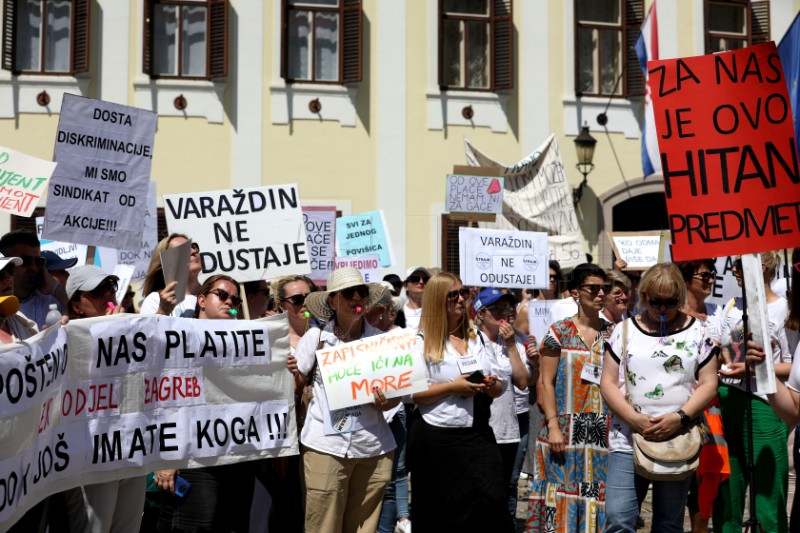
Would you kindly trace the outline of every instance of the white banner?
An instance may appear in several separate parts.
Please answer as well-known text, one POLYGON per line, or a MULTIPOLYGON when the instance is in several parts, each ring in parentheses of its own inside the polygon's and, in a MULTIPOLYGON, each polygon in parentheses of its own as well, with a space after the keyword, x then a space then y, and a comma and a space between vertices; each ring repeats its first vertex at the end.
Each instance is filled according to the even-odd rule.
POLYGON ((0 146, 0 210, 16 215, 30 217, 47 187, 48 180, 56 167, 56 163, 39 159, 11 149, 0 146))
POLYGON ((157 117, 155 113, 127 106, 65 94, 63 100, 56 138, 54 159, 58 163, 50 183, 43 236, 47 239, 128 250, 137 250, 141 242, 143 229, 142 221, 146 205, 157 117))
POLYGON ((302 210, 310 259, 310 266, 311 270, 310 279, 319 285, 326 285, 328 277, 334 269, 333 263, 335 252, 335 230, 336 206, 304 206, 302 210))
POLYGON ((499 173, 505 177, 505 185, 502 215, 498 215, 495 222, 479 222, 480 228, 504 229, 545 232, 549 235, 549 259, 558 260, 562 268, 571 268, 586 261, 584 240, 572 201, 572 192, 567 180, 555 135, 551 135, 533 154, 510 167, 497 162, 478 150, 465 140, 466 159, 470 166, 498 168, 499 173))
POLYGON ((293 378, 285 368, 289 343, 275 342, 288 336, 288 321, 280 316, 254 321, 195 320, 157 316, 117 315, 109 317, 71 321, 66 327, 53 327, 23 343, 0 347, 0 530, 5 530, 32 506, 50 494, 86 484, 144 475, 160 468, 188 468, 225 464, 298 453, 294 414, 293 378))
POLYGON ((164 195, 165 213, 170 233, 184 233, 200 246, 203 274, 229 274, 241 282, 275 278, 282 275, 311 273, 304 226, 297 185, 291 184, 274 186, 168 195, 164 195))
POLYGON ((415 348, 418 338, 414 332, 403 329, 397 329, 381 335, 364 338, 348 343, 322 349, 316 352, 318 365, 329 407, 334 410, 373 402, 373 386, 379 386, 387 398, 399 397, 428 389, 424 358, 415 348))
POLYGON ((511 288, 545 288, 549 287, 548 240, 547 234, 538 232, 528 232, 460 227, 459 231, 460 275, 463 283, 468 286, 511 288))
POLYGON ((57 254, 62 259, 69 259, 76 258, 77 262, 69 271, 79 266, 83 266, 86 262, 86 259, 88 246, 86 245, 46 240, 42 238, 42 232, 44 225, 44 217, 36 217, 37 236, 41 241, 40 251, 51 251, 57 254))

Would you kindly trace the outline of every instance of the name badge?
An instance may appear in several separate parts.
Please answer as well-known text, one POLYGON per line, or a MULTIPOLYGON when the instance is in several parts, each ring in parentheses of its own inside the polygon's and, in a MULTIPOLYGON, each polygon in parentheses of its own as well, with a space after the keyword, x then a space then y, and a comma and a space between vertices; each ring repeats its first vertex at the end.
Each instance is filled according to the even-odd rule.
POLYGON ((467 356, 463 357, 459 357, 457 361, 458 366, 461 374, 470 374, 474 372, 482 369, 477 360, 475 356, 467 356))
POLYGON ((591 363, 585 363, 582 369, 581 374, 581 379, 592 383, 599 384, 602 371, 602 368, 598 365, 591 363))

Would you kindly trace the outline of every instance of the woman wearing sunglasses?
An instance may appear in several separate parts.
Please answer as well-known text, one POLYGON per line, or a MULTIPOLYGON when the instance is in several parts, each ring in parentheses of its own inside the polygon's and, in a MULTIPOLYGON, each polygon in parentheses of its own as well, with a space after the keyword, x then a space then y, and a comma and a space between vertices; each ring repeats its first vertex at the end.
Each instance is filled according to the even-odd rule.
MULTIPOLYGON (((719 393, 725 436, 729 444, 738 443, 743 445, 729 447, 731 473, 729 480, 721 483, 715 503, 713 521, 715 531, 728 531, 742 526, 744 500, 749 478, 746 472, 748 444, 742 436, 750 432, 746 422, 746 410, 752 406, 753 422, 752 430, 757 484, 756 497, 757 517, 765 531, 786 532, 788 528, 786 511, 788 469, 787 428, 769 404, 767 395, 758 392, 754 372, 751 372, 751 396, 747 394, 744 379, 745 373, 743 333, 743 303, 741 298, 733 298, 724 308, 720 324, 719 335, 726 363, 719 372, 720 376, 719 393)), ((770 251, 760 253, 772 343, 774 368, 778 380, 786 381, 791 369, 791 358, 784 327, 789 314, 788 302, 771 291, 770 283, 775 275, 778 263, 778 254, 770 251)), ((743 273, 741 259, 737 258, 734 263, 733 273, 741 288, 743 273)), ((752 307, 756 303, 748 302, 752 307)))
POLYGON ((150 264, 142 288, 142 294, 147 295, 140 306, 140 314, 157 314, 178 317, 189 317, 193 315, 196 303, 196 297, 200 285, 198 277, 201 271, 201 261, 199 247, 196 243, 192 243, 189 264, 189 272, 185 297, 181 303, 177 303, 175 291, 178 282, 172 281, 168 285, 165 281, 161 261, 161 252, 179 246, 190 240, 188 236, 183 234, 173 233, 159 242, 153 251, 150 264))
POLYGON ((649 440, 664 442, 693 423, 716 393, 716 355, 719 350, 712 340, 708 324, 682 312, 686 302, 686 285, 677 267, 669 262, 654 266, 645 273, 639 287, 642 312, 617 325, 606 346, 601 382, 602 395, 613 414, 609 436, 610 454, 605 494, 606 532, 635 532, 639 508, 646 495, 649 484, 653 485, 653 531, 682 532, 687 494, 692 475, 678 481, 651 481, 635 473, 632 451, 632 433, 639 433, 649 440), (621 371, 624 365, 628 371, 626 376, 621 371))
POLYGON ((599 388, 603 349, 602 325, 600 314, 605 296, 612 288, 603 269, 596 265, 586 263, 574 267, 567 287, 578 308, 575 315, 556 322, 550 326, 540 347, 541 399, 545 422, 538 435, 534 459, 536 474, 529 498, 527 531, 537 532, 553 529, 559 531, 584 531, 596 526, 596 531, 602 531, 605 518, 604 499, 606 483, 608 415, 599 388))
POLYGON ((503 393, 503 382, 496 377, 501 371, 493 350, 477 332, 469 317, 467 306, 469 291, 454 274, 443 272, 432 277, 426 286, 422 307, 425 311, 420 322, 421 349, 425 364, 430 389, 412 395, 420 417, 411 424, 408 450, 413 486, 411 517, 414 532, 443 531, 513 531, 509 521, 505 487, 503 483, 501 455, 489 422, 491 401, 503 393))
POLYGON ((327 323, 321 328, 311 328, 300 340, 296 348, 296 377, 301 388, 307 380, 313 381, 313 397, 308 406, 307 416, 300 435, 301 450, 305 479, 305 531, 337 532, 373 531, 377 529, 384 490, 390 479, 395 440, 382 413, 399 404, 399 397, 388 401, 378 387, 372 388, 374 403, 333 411, 329 408, 321 375, 317 367, 315 354, 318 349, 335 346, 383 333, 365 321, 364 313, 380 299, 386 289, 376 284, 365 284, 358 269, 346 267, 334 270, 328 278, 327 290, 312 293, 306 297, 305 304, 313 316, 327 323))

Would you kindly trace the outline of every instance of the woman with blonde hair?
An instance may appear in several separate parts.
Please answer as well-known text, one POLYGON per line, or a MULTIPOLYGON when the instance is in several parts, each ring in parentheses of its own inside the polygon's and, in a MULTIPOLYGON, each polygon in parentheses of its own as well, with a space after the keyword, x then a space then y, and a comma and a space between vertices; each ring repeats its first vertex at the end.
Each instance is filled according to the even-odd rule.
POLYGON ((489 422, 491 401, 502 394, 504 384, 497 376, 501 371, 493 350, 477 332, 469 317, 467 306, 469 291, 454 274, 443 272, 432 277, 426 286, 419 334, 423 342, 417 344, 426 363, 429 389, 412 395, 420 418, 410 426, 409 451, 414 494, 411 519, 415 533, 450 531, 512 531, 503 481, 501 455, 489 422))
POLYGON ((198 277, 202 270, 199 247, 196 243, 192 243, 189 265, 189 273, 185 296, 182 302, 178 304, 175 290, 178 282, 172 281, 168 285, 165 281, 161 261, 161 253, 167 250, 182 245, 191 239, 185 234, 173 233, 158 242, 153 251, 150 264, 143 284, 142 291, 146 296, 140 307, 140 314, 156 314, 179 317, 191 317, 194 313, 197 296, 200 285, 198 277))

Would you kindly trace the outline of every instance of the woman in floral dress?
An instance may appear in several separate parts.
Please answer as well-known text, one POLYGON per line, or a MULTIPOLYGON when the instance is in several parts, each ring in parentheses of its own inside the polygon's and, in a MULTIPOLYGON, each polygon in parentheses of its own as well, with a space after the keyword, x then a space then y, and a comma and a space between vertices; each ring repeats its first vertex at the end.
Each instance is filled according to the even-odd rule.
POLYGON ((539 433, 535 453, 536 472, 529 499, 527 532, 590 532, 603 530, 605 515, 605 484, 608 460, 608 440, 609 418, 599 388, 603 348, 602 323, 599 315, 605 294, 611 290, 605 272, 596 265, 582 264, 572 271, 569 289, 579 308, 577 315, 552 324, 542 343, 541 354, 542 391, 541 398, 545 421, 539 433))

